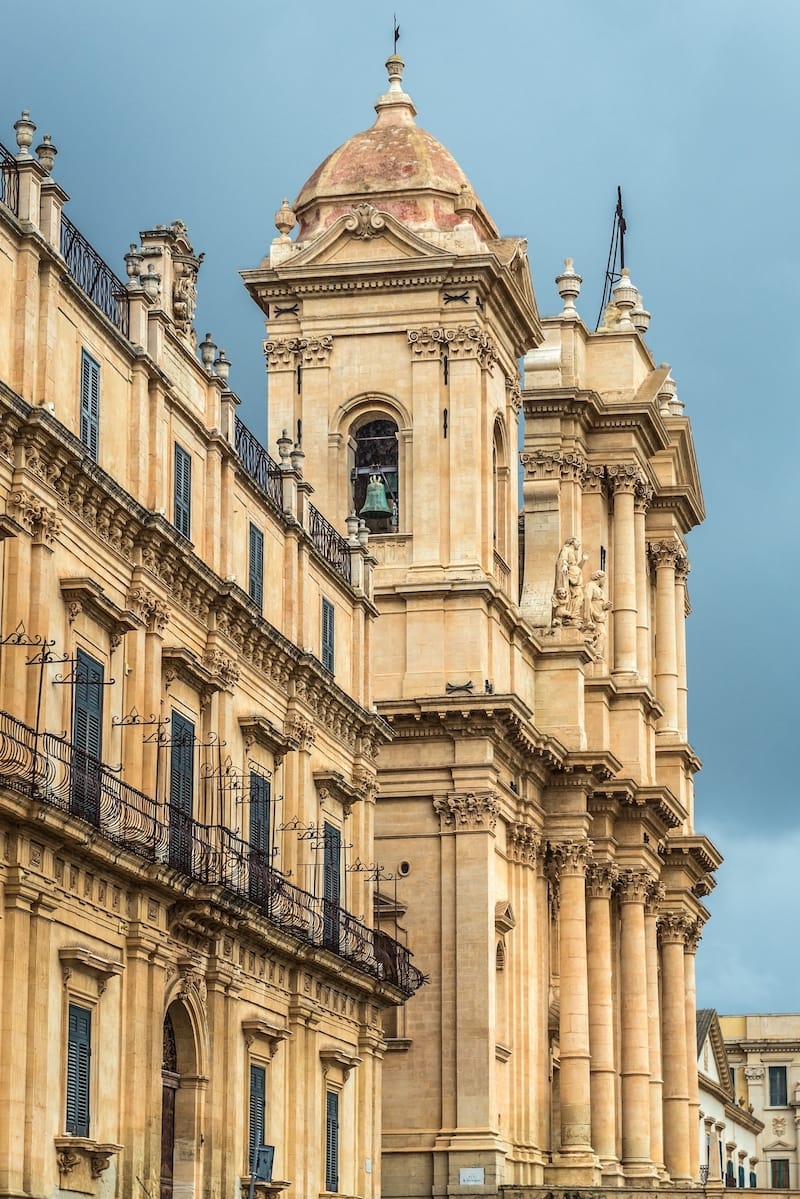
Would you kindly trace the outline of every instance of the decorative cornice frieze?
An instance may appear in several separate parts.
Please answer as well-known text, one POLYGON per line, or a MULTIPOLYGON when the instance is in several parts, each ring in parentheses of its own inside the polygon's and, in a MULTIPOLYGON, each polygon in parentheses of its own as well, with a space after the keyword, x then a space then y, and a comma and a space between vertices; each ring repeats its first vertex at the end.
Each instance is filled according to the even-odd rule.
POLYGON ((587 868, 586 883, 587 895, 592 898, 610 899, 619 876, 619 869, 615 863, 604 861, 592 861, 587 868))
POLYGON ((467 792, 435 797, 432 804, 440 819, 440 830, 453 829, 457 831, 483 829, 493 830, 496 826, 497 820, 500 810, 500 804, 495 792, 489 791, 483 793, 467 792))
POLYGON ((586 459, 574 452, 537 450, 530 452, 522 452, 519 458, 528 479, 556 479, 583 483, 588 465, 586 459))

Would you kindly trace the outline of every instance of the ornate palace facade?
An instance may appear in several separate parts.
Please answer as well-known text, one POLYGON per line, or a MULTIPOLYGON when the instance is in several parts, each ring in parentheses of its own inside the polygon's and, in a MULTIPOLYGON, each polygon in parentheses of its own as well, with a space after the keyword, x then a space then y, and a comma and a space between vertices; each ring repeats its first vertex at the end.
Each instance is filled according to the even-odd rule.
POLYGON ((686 534, 704 515, 690 428, 667 367, 654 364, 643 337, 649 315, 625 272, 598 333, 588 330, 575 309, 581 282, 569 263, 557 283, 565 305, 557 318, 539 317, 523 238, 502 236, 449 151, 419 127, 395 56, 375 124, 334 151, 276 216, 278 238, 244 282, 268 321, 269 443, 279 445, 277 466, 237 423, 224 355, 206 338, 194 353, 192 320, 198 259, 181 224, 148 231, 126 257, 129 280, 89 299, 46 142, 35 161, 23 152, 7 166, 0 286, 19 315, 2 323, 4 533, 2 698, 6 711, 3 1022, 26 1061, 0 1048, 0 1194, 50 1194, 54 1185, 121 1194, 232 1195, 246 1177, 249 1147, 265 1135, 290 1196, 376 1193, 381 1056, 383 1060, 382 1194, 398 1198, 497 1193, 500 1187, 692 1187, 700 1181, 693 961, 719 854, 694 828, 692 778, 698 767, 686 729, 686 534), (89 1076, 90 1131, 75 1132, 71 1054, 89 1041, 109 1067, 89 1076), (519 424, 524 428, 522 512, 518 502, 519 424))
POLYGON ((281 441, 277 464, 237 420, 225 356, 204 340, 199 361, 192 326, 198 257, 180 223, 147 231, 126 258, 129 280, 120 282, 65 214, 66 194, 53 179, 50 138, 30 154, 34 127, 25 114, 16 124, 19 155, 0 150, 0 611, 0 1196, 73 1194, 159 1199, 247 1195, 255 1149, 273 1147, 272 1179, 255 1181, 254 1194, 380 1193, 378 1077, 383 1044, 380 1011, 412 994, 422 981, 405 948, 372 927, 372 880, 359 863, 371 862, 377 750, 390 731, 372 707, 369 659, 375 610, 366 535, 341 538, 311 502, 300 453, 281 441))

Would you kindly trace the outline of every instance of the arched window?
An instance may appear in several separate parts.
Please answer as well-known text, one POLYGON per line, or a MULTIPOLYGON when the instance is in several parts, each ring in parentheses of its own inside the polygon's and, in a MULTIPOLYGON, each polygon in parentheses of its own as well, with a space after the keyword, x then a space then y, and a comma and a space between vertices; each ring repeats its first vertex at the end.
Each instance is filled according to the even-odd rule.
POLYGON ((492 529, 494 550, 506 561, 509 551, 507 540, 509 473, 506 450, 505 431, 502 422, 498 419, 494 424, 492 451, 492 529))
POLYGON ((392 419, 382 417, 377 419, 370 419, 353 430, 354 458, 352 477, 354 511, 361 516, 365 504, 370 482, 381 484, 384 491, 374 488, 370 494, 371 498, 385 496, 387 511, 385 515, 363 515, 371 533, 384 533, 397 531, 399 523, 398 425, 392 419))

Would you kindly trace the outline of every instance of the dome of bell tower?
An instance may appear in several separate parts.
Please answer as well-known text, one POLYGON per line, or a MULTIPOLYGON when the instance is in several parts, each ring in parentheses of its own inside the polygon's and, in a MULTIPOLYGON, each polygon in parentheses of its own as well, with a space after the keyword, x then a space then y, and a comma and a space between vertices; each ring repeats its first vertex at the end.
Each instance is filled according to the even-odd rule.
POLYGON ((326 158, 301 189, 294 206, 300 225, 299 241, 307 241, 320 235, 340 216, 349 212, 354 204, 366 200, 382 211, 387 211, 423 237, 426 231, 449 232, 465 220, 472 225, 481 241, 497 238, 498 230, 478 200, 464 172, 444 145, 415 123, 416 109, 410 96, 402 89, 403 60, 395 54, 386 61, 390 88, 375 104, 377 115, 374 125, 350 138, 326 158))

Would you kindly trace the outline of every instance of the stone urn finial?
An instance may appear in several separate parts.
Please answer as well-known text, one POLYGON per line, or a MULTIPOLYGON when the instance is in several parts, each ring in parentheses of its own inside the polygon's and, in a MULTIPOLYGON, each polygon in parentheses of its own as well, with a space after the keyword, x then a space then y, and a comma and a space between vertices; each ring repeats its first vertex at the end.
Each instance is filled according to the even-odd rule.
POLYGON ((617 328, 632 329, 633 325, 630 315, 638 300, 638 291, 632 282, 629 269, 623 266, 619 280, 613 289, 612 294, 613 300, 620 314, 617 328))
POLYGON ((402 80, 405 63, 401 57, 395 53, 388 58, 385 65, 387 69, 389 81, 390 91, 402 91, 402 80))
POLYGON ((200 342, 198 347, 203 365, 208 373, 212 373, 212 367, 213 367, 218 347, 213 341, 210 332, 206 332, 204 340, 200 342))
POLYGON ((630 314, 631 321, 635 329, 642 335, 646 332, 649 326, 651 315, 644 307, 642 295, 637 292, 637 302, 630 314))
POLYGON ((53 144, 51 134, 45 134, 42 141, 36 148, 36 152, 39 163, 48 174, 52 172, 54 165, 56 156, 58 152, 57 147, 53 144))
POLYGON ((214 374, 224 382, 228 381, 231 366, 231 362, 227 359, 226 354, 224 349, 220 349, 218 356, 213 363, 214 374))
POLYGON ((23 110, 19 119, 15 122, 14 127, 19 153, 18 157, 22 159, 27 159, 31 158, 30 149, 36 129, 36 125, 31 121, 29 111, 23 110))
POLYGON ((282 238, 288 238, 288 235, 294 227, 296 223, 296 216, 288 202, 288 198, 284 198, 281 206, 275 214, 274 221, 276 227, 282 238))
POLYGON ((582 277, 575 272, 573 264, 573 258, 564 258, 564 270, 555 280, 559 294, 564 303, 564 308, 560 316, 564 319, 578 319, 578 314, 575 305, 575 301, 580 293, 582 281, 582 277))
POLYGON ((131 243, 129 251, 124 257, 126 270, 129 280, 129 287, 135 287, 142 271, 143 257, 141 250, 135 243, 131 243))

